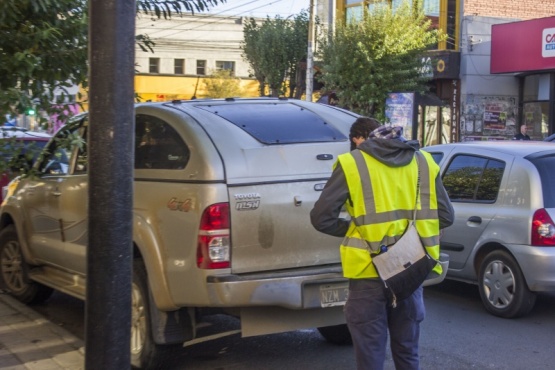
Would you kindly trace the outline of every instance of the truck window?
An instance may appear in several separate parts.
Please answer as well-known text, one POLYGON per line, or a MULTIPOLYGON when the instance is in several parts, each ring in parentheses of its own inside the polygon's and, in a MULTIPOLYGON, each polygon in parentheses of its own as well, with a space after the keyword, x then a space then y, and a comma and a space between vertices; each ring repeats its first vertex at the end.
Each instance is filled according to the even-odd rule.
POLYGON ((166 122, 156 117, 140 114, 136 116, 135 141, 135 169, 161 169, 176 170, 185 168, 190 156, 190 152, 188 147, 176 131, 166 122))
POLYGON ((274 103, 262 104, 223 104, 200 105, 196 107, 210 112, 225 119, 243 130, 264 144, 285 144, 319 142, 328 142, 345 141, 349 139, 333 126, 311 111, 293 104, 274 103))

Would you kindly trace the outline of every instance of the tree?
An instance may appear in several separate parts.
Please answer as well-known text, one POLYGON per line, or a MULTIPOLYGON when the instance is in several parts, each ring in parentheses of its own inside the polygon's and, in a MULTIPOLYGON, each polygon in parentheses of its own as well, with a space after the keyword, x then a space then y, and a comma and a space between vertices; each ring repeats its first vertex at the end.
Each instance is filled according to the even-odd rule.
POLYGON ((74 84, 86 84, 87 70, 87 32, 86 3, 77 0, 4 0, 0 4, 0 75, 0 112, 18 114, 26 113, 30 108, 36 111, 41 108, 50 112, 55 93, 59 93, 64 99, 68 88, 74 84))
POLYGON ((244 41, 242 47, 243 53, 243 57, 250 65, 252 69, 254 77, 256 78, 259 84, 259 90, 260 96, 265 96, 265 90, 266 78, 261 69, 258 63, 258 49, 260 29, 254 18, 249 18, 243 29, 244 35, 244 41))
MULTIPOLYGON (((45 112, 48 117, 52 114, 63 115, 64 107, 58 103, 66 102, 69 87, 77 85, 86 86, 88 71, 87 65, 88 55, 88 29, 87 2, 83 0, 1 0, 0 8, 0 113, 23 114, 29 109, 33 109, 37 112, 45 112), (55 101, 56 95, 61 101, 55 101)), ((227 1, 225 0, 137 0, 137 12, 153 13, 158 17, 168 18, 174 13, 179 14, 186 11, 204 11, 210 6, 227 1)), ((153 45, 147 35, 138 35, 137 41, 143 50, 152 49, 153 45)), ((37 115, 38 120, 45 117, 37 115)))
POLYGON ((421 60, 424 53, 446 37, 441 31, 432 29, 430 20, 426 18, 421 9, 421 1, 415 1, 413 6, 405 1, 393 11, 389 6, 379 6, 363 14, 363 19, 338 26, 331 40, 322 39, 320 54, 323 64, 321 80, 329 91, 335 91, 339 99, 339 105, 365 115, 375 116, 380 119, 384 119, 385 101, 388 93, 398 91, 425 91, 428 79, 419 72, 422 66, 421 60))
POLYGON ((220 70, 212 73, 212 75, 204 79, 203 82, 205 86, 205 97, 216 98, 238 97, 242 95, 242 92, 240 86, 240 80, 232 76, 232 72, 228 70, 220 70))
MULTIPOLYGON (((293 23, 288 36, 289 44, 288 42, 289 66, 289 97, 300 98, 305 90, 299 87, 302 85, 300 63, 304 60, 306 61, 308 45, 309 21, 309 14, 305 11, 303 11, 293 19, 293 23)), ((316 28, 319 23, 317 19, 315 26, 316 28)))
POLYGON ((291 97, 296 86, 295 82, 299 68, 299 62, 306 57, 308 45, 308 14, 303 11, 291 20, 282 18, 278 16, 272 19, 269 17, 260 25, 251 17, 244 27, 244 41, 242 47, 244 59, 250 64, 252 70, 260 85, 260 96, 264 95, 266 83, 270 88, 272 96, 282 95, 286 91, 285 81, 288 76, 290 80, 290 95, 291 97))

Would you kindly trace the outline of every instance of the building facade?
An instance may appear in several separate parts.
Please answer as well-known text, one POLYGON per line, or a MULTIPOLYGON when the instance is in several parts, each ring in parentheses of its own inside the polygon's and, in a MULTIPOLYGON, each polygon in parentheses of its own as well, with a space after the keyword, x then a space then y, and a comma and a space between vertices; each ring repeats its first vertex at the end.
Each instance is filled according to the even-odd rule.
MULTIPOLYGON (((532 73, 494 73, 490 72, 492 27, 495 25, 555 15, 555 9, 551 0, 498 0, 494 2, 487 0, 423 0, 424 11, 432 20, 433 25, 449 35, 447 42, 439 44, 437 50, 430 53, 429 63, 431 71, 430 91, 442 100, 443 105, 420 105, 417 126, 418 138, 423 145, 458 141, 481 140, 505 140, 513 137, 521 123, 529 123, 532 138, 539 140, 555 131, 555 126, 549 114, 549 96, 537 94, 538 86, 548 84, 549 69, 532 73)), ((335 9, 338 19, 348 20, 360 14, 363 6, 371 8, 377 4, 388 4, 394 8, 402 0, 335 0, 335 9)))
POLYGON ((185 99, 200 98, 205 96, 204 80, 214 72, 220 70, 228 70, 238 79, 244 96, 258 96, 258 82, 250 76, 249 65, 242 57, 241 44, 243 40, 243 17, 200 14, 175 16, 170 19, 159 19, 141 14, 137 19, 135 32, 139 35, 147 35, 154 43, 154 52, 136 47, 136 68, 135 87, 137 95, 143 100, 160 101, 176 99, 185 99))

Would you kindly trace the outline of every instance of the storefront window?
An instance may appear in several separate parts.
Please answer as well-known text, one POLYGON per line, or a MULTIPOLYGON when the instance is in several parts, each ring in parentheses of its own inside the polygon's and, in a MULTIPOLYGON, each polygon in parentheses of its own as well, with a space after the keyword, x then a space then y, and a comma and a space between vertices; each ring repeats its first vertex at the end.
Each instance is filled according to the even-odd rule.
POLYGON ((451 110, 449 107, 427 106, 422 106, 420 111, 419 122, 421 127, 419 129, 419 139, 424 147, 432 145, 447 143, 451 143, 451 132, 452 128, 451 121, 451 110))
POLYGON ((346 22, 354 21, 358 21, 362 19, 363 15, 363 8, 364 4, 366 4, 368 12, 372 13, 371 12, 380 7, 385 6, 390 6, 390 0, 369 0, 365 1, 355 0, 346 0, 346 22))
MULTIPOLYGON (((446 24, 447 28, 448 40, 444 48, 449 49, 457 49, 456 44, 456 4, 458 0, 422 0, 421 4, 425 15, 432 21, 432 28, 440 28, 440 21, 441 5, 444 1, 447 6, 447 20, 446 24)), ((371 13, 377 9, 385 6, 391 7, 394 13, 405 1, 412 5, 413 0, 369 0, 364 1, 356 0, 346 0, 344 4, 345 14, 345 21, 348 23, 354 21, 358 21, 362 20, 364 6, 366 6, 367 11, 371 13)), ((440 48, 439 45, 435 45, 432 49, 440 48)))
POLYGON ((550 74, 536 74, 525 77, 524 92, 524 101, 538 101, 549 100, 550 74))
POLYGON ((541 140, 549 135, 549 129, 548 125, 549 119, 549 102, 550 74, 537 74, 524 77, 524 83, 523 106, 522 117, 523 123, 527 124, 528 134, 533 140, 541 140))
POLYGON ((548 121, 549 115, 549 102, 531 102, 523 104, 523 120, 526 125, 528 130, 527 133, 531 138, 533 140, 541 140, 549 135, 548 121))

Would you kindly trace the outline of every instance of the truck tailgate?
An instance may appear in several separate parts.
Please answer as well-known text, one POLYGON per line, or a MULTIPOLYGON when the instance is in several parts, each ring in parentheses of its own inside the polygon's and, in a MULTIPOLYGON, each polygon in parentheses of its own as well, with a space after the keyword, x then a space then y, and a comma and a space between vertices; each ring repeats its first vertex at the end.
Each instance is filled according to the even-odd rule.
POLYGON ((325 265, 339 262, 339 245, 342 239, 329 236, 316 231, 310 223, 310 212, 326 180, 312 180, 265 183, 233 186, 229 188, 231 206, 232 272, 239 273, 285 269, 307 266, 325 265))

